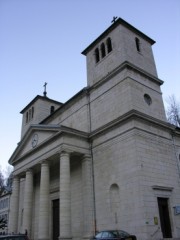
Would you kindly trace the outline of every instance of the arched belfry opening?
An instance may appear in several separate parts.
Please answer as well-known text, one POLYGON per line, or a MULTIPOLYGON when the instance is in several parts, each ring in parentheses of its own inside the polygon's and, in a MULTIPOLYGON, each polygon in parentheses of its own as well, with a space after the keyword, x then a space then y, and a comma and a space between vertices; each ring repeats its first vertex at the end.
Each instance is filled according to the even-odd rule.
POLYGON ((112 46, 111 39, 109 37, 106 41, 107 47, 107 51, 109 54, 112 50, 112 46))

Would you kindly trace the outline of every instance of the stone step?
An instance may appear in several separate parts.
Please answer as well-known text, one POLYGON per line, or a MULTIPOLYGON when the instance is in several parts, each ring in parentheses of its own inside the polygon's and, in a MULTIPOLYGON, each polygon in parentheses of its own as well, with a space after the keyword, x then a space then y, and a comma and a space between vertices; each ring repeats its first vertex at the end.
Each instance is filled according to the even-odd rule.
POLYGON ((161 240, 180 240, 180 238, 160 238, 162 239, 158 239, 161 240))

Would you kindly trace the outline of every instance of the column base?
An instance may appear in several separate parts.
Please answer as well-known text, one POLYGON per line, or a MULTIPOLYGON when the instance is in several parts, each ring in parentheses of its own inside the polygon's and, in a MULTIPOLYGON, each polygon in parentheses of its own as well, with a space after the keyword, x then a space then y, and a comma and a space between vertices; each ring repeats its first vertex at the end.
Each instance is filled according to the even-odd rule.
POLYGON ((84 235, 82 239, 85 240, 89 240, 94 237, 93 236, 93 235, 86 234, 88 235, 84 235))
POLYGON ((72 240, 72 237, 68 236, 63 237, 65 236, 61 236, 57 239, 62 240, 72 240))
POLYGON ((38 238, 38 240, 51 240, 48 238, 38 238))

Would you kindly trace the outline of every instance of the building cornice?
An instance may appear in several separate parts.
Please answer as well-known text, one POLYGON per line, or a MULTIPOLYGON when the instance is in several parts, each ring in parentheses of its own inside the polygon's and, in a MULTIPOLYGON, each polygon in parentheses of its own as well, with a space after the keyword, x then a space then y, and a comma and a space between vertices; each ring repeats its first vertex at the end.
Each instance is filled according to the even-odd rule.
POLYGON ((89 136, 92 142, 92 140, 102 134, 123 123, 126 121, 131 121, 129 120, 137 119, 142 120, 155 125, 158 127, 164 128, 165 129, 171 132, 174 132, 175 130, 175 126, 167 122, 159 120, 158 119, 145 114, 140 112, 136 110, 131 110, 123 115, 99 128, 91 132, 91 133, 89 136))
POLYGON ((142 69, 127 61, 125 61, 113 70, 106 75, 106 76, 101 79, 96 83, 87 89, 90 91, 99 87, 103 84, 110 80, 111 79, 123 70, 125 69, 129 69, 134 71, 147 78, 151 81, 157 83, 155 84, 162 85, 164 82, 162 80, 151 74, 150 74, 142 69))
POLYGON ((82 138, 88 141, 88 138, 89 134, 85 132, 70 128, 65 126, 59 125, 31 125, 31 127, 28 131, 26 135, 24 137, 19 143, 17 147, 9 160, 10 165, 11 164, 15 161, 18 161, 26 157, 33 152, 35 152, 42 148, 48 144, 52 141, 54 141, 60 137, 65 136, 63 135, 70 136, 74 136, 78 138, 82 138), (37 131, 39 130, 42 131, 53 131, 56 133, 49 137, 35 148, 32 149, 26 152, 26 153, 19 157, 18 156, 21 151, 29 138, 34 131, 38 132, 37 131))

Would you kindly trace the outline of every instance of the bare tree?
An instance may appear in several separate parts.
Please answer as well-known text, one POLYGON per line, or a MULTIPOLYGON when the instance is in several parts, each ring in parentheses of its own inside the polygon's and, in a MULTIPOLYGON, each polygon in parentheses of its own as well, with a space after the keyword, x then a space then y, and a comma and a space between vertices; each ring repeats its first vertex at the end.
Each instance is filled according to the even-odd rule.
POLYGON ((7 188, 8 186, 8 190, 11 190, 12 185, 13 173, 12 175, 13 169, 13 167, 9 165, 8 165, 5 170, 4 172, 5 176, 4 175, 5 180, 5 184, 7 188))
POLYGON ((168 106, 167 107, 166 111, 167 119, 170 123, 178 127, 180 127, 180 104, 176 99, 174 95, 171 95, 167 101, 168 106))
POLYGON ((0 218, 0 229, 5 229, 3 228, 7 227, 7 220, 3 218, 0 218))
POLYGON ((1 196, 5 189, 9 191, 11 191, 12 185, 12 174, 13 168, 10 166, 6 167, 6 168, 5 172, 4 170, 2 171, 1 165, 0 167, 0 196, 1 196))
POLYGON ((5 181, 4 176, 2 172, 1 167, 0 168, 0 197, 1 195, 4 190, 5 185, 5 181))

